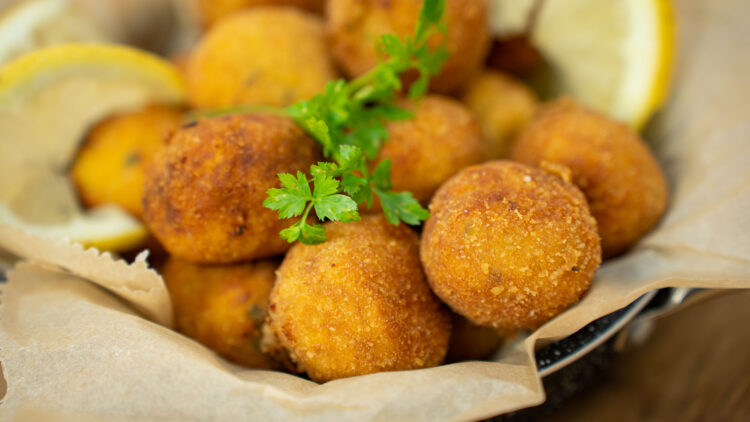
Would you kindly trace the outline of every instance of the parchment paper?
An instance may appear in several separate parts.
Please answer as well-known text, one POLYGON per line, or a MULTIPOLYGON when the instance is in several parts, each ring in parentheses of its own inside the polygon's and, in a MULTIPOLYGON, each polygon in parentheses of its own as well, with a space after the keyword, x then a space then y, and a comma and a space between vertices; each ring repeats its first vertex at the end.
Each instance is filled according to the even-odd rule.
POLYGON ((415 371, 383 373, 339 380, 321 385, 283 373, 242 369, 226 362, 202 346, 152 321, 167 323, 169 304, 160 280, 141 263, 129 266, 115 262, 109 257, 46 240, 28 238, 0 227, 0 247, 32 260, 10 270, 0 298, 0 358, 8 388, 0 408, 0 420, 293 420, 323 421, 344 420, 386 420, 453 421, 474 420, 541 403, 545 399, 532 355, 536 343, 567 336, 591 321, 630 303, 646 291, 666 286, 750 288, 750 82, 750 55, 745 44, 750 37, 750 3, 745 0, 722 1, 676 0, 680 45, 672 101, 647 134, 668 173, 672 191, 671 208, 659 227, 626 256, 604 264, 586 298, 506 352, 498 362, 468 362, 415 371))

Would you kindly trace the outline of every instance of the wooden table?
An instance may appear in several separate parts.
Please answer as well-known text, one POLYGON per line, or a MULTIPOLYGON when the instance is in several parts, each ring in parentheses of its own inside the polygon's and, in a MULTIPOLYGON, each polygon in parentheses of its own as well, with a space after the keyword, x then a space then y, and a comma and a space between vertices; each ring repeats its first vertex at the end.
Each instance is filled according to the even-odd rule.
POLYGON ((541 420, 541 422, 598 421, 616 422, 623 421, 750 421, 750 292, 737 292, 688 307, 657 321, 654 331, 645 344, 625 352, 618 357, 602 381, 572 399, 552 415, 541 420))

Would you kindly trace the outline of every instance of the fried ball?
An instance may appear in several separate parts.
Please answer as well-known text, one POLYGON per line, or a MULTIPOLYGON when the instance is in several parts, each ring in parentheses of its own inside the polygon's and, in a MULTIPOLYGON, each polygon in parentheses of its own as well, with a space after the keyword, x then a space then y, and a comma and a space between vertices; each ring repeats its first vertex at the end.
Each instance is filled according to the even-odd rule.
POLYGON ((268 189, 281 186, 276 174, 305 171, 320 158, 319 151, 313 141, 288 118, 271 114, 237 114, 228 116, 200 120, 194 124, 181 128, 170 138, 166 147, 160 150, 146 173, 144 215, 147 225, 169 253, 177 257, 203 263, 227 263, 271 256, 282 253, 289 248, 289 243, 279 237, 279 231, 289 226, 293 221, 279 219, 278 213, 262 206, 268 189))
POLYGON ((140 111, 112 117, 100 123, 90 132, 73 165, 71 175, 83 204, 90 207, 110 203, 118 204, 138 218, 143 216, 142 200, 145 168, 151 160, 156 151, 163 145, 166 137, 179 127, 182 113, 177 109, 164 106, 152 106, 140 111))
POLYGON ((614 256, 626 250, 652 229, 665 211, 668 197, 668 189, 663 173, 648 147, 631 129, 600 114, 585 108, 568 99, 561 99, 545 106, 522 133, 512 155, 515 160, 533 165, 548 163, 563 165, 571 170, 572 180, 584 193, 598 225, 605 257, 614 256))
POLYGON ((201 20, 204 26, 208 27, 214 24, 218 21, 231 13, 244 9, 259 6, 268 5, 291 6, 300 8, 315 13, 322 13, 325 5, 325 0, 198 0, 197 5, 201 20))
POLYGON ((165 264, 161 271, 173 302, 177 330, 210 348, 229 360, 239 364, 255 368, 273 368, 277 367, 272 358, 260 351, 261 328, 268 312, 268 298, 273 284, 278 263, 274 261, 265 261, 228 265, 201 265, 178 259, 170 258, 165 264))
POLYGON ((188 99, 194 108, 217 108, 244 105, 286 106, 303 99, 309 98, 322 91, 328 81, 336 77, 327 49, 322 22, 319 18, 292 8, 267 6, 255 8, 233 14, 212 27, 196 47, 188 63, 186 77, 188 99))
POLYGON ((580 299, 587 290, 601 261, 601 249, 595 221, 589 212, 584 195, 573 185, 554 175, 532 167, 508 161, 493 161, 466 169, 445 183, 437 192, 430 206, 431 214, 424 227, 421 245, 421 257, 429 283, 437 295, 457 312, 477 324, 507 330, 536 328, 580 299))
POLYGON ((389 371, 431 367, 441 363, 446 352, 450 333, 450 315, 428 288, 419 261, 417 235, 405 225, 393 226, 380 216, 369 216, 356 223, 326 223, 327 242, 314 246, 296 244, 287 254, 278 272, 277 281, 271 293, 269 324, 274 337, 266 343, 279 342, 286 350, 299 371, 306 371, 311 379, 319 382, 382 371, 389 371))
POLYGON ((458 314, 452 312, 452 328, 449 346, 445 361, 448 362, 457 362, 471 360, 486 360, 506 342, 506 339, 512 338, 512 333, 501 333, 493 328, 477 325, 458 314))
POLYGON ((416 104, 409 101, 401 101, 401 106, 412 111, 414 115, 412 119, 388 122, 386 126, 388 134, 388 139, 381 148, 376 163, 384 159, 390 159, 392 163, 391 178, 395 191, 410 191, 423 205, 427 204, 434 193, 441 184, 465 167, 480 162, 485 152, 485 145, 479 126, 471 112, 460 103, 450 98, 436 95, 428 95, 416 104))
MULTIPOLYGON (((332 44, 333 56, 348 76, 353 77, 361 74, 374 67, 378 60, 376 46, 382 34, 395 34, 402 37, 412 36, 423 0, 330 0, 326 11, 328 18, 327 27, 332 44)), ((450 53, 450 57, 445 63, 441 72, 430 82, 430 88, 434 91, 444 93, 454 93, 480 68, 487 53, 490 41, 486 0, 447 0, 445 13, 448 36, 446 47, 450 53)), ((429 42, 434 46, 442 44, 443 36, 438 34, 429 42)))
POLYGON ((508 158, 516 138, 520 131, 531 119, 537 104, 536 95, 524 84, 503 73, 494 71, 485 71, 470 82, 463 95, 462 100, 477 118, 487 141, 487 160, 508 158))

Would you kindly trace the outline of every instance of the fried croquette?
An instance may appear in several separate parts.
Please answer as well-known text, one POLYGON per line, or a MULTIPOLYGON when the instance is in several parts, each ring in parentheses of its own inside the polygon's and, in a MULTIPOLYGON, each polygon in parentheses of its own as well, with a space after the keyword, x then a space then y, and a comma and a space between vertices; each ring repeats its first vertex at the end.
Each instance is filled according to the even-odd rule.
POLYGON ((323 244, 312 246, 297 244, 288 252, 278 272, 277 281, 271 293, 269 325, 275 338, 264 340, 264 344, 280 343, 286 350, 299 371, 307 372, 311 379, 319 382, 382 371, 403 370, 435 366, 441 363, 446 352, 450 333, 450 315, 431 292, 424 278, 418 255, 418 236, 405 225, 393 226, 381 216, 365 216, 359 223, 326 223, 328 240, 323 244))
POLYGON ((202 263, 228 263, 271 256, 282 253, 289 248, 289 243, 279 237, 279 231, 292 224, 293 220, 280 220, 276 212, 262 206, 268 189, 281 186, 276 174, 305 171, 321 157, 317 146, 291 119, 273 114, 237 114, 228 116, 200 120, 177 131, 154 159, 146 174, 144 205, 144 215, 147 225, 169 253, 176 257, 202 263))
POLYGON ((506 338, 512 338, 512 333, 502 334, 493 328, 477 325, 458 314, 452 312, 452 327, 449 346, 445 361, 448 362, 457 362, 471 360, 483 360, 488 359, 506 342, 506 338))
POLYGON ((508 161, 493 161, 466 169, 445 183, 437 192, 430 206, 431 214, 424 227, 421 245, 421 257, 428 280, 435 293, 455 311, 477 324, 507 330, 536 328, 579 300, 587 290, 601 261, 601 249, 595 221, 588 210, 585 198, 578 188, 556 176, 532 167, 508 161))
POLYGON ((462 100, 475 115, 482 129, 483 134, 487 142, 487 150, 486 159, 491 160, 508 158, 516 138, 520 131, 531 119, 537 104, 536 95, 524 84, 500 72, 492 71, 484 71, 469 83, 463 95, 462 100))
POLYGON ((188 62, 186 76, 188 100, 194 108, 217 108, 246 105, 286 106, 319 93, 324 89, 326 83, 337 76, 329 57, 321 19, 292 8, 264 6, 233 14, 212 27, 195 48, 188 62))
POLYGON ((613 257, 625 251, 652 229, 666 209, 668 197, 668 188, 660 166, 645 143, 631 129, 596 112, 587 109, 568 99, 562 99, 544 106, 520 136, 513 154, 515 160, 532 165, 540 165, 546 162, 566 166, 571 170, 572 180, 585 194, 592 213, 598 224, 604 257, 613 257))
POLYGON ((394 191, 410 191, 423 205, 427 204, 434 193, 441 184, 465 167, 480 162, 485 152, 486 145, 479 126, 471 112, 462 104, 450 98, 437 95, 428 95, 416 103, 404 100, 399 104, 413 113, 413 119, 387 122, 388 139, 381 148, 376 163, 384 159, 390 159, 392 164, 391 177, 394 191))
POLYGON ((266 5, 291 6, 300 8, 315 13, 322 13, 325 5, 325 0, 198 0, 197 6, 201 21, 204 26, 209 27, 219 21, 226 16, 232 13, 248 8, 266 5))
POLYGON ((179 109, 163 106, 151 106, 140 111, 115 116, 101 122, 91 130, 73 165, 71 175, 83 204, 90 207, 110 203, 118 204, 139 219, 143 216, 142 200, 145 168, 151 160, 156 151, 164 144, 165 138, 180 126, 181 114, 179 109))
POLYGON ((170 258, 161 270, 173 303, 177 330, 207 346, 229 360, 239 364, 255 368, 265 368, 269 369, 277 367, 272 358, 260 351, 261 328, 268 313, 268 298, 273 284, 278 263, 274 261, 260 261, 229 265, 201 265, 178 259, 170 258))
MULTIPOLYGON (((412 35, 423 0, 330 0, 327 6, 327 28, 332 44, 332 52, 335 59, 346 74, 351 77, 358 76, 375 66, 378 60, 376 45, 382 35, 390 33, 403 37, 412 35)), ((447 32, 447 39, 444 44, 450 54, 441 72, 430 81, 430 90, 442 93, 454 93, 480 68, 487 53, 490 41, 486 0, 448 0, 445 11, 447 32)), ((432 46, 440 45, 443 41, 443 35, 437 35, 429 41, 432 46)))

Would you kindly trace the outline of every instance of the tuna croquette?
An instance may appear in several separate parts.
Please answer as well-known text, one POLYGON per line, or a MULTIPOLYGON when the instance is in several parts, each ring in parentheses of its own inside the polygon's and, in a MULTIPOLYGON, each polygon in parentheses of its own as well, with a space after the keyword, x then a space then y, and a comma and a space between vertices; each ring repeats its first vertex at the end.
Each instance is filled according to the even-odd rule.
POLYGON ((481 127, 487 143, 487 150, 486 159, 508 159, 517 136, 520 132, 531 119, 537 104, 536 96, 532 90, 522 83, 500 72, 492 71, 485 71, 472 80, 468 85, 461 99, 475 115, 481 127))
POLYGON ((269 323, 273 336, 263 342, 271 348, 276 342, 286 350, 299 371, 307 372, 311 379, 319 382, 376 372, 423 368, 439 365, 445 356, 450 333, 450 315, 429 289, 419 261, 418 236, 405 225, 393 226, 381 216, 370 216, 353 223, 327 223, 326 227, 328 239, 325 243, 313 246, 297 244, 288 252, 279 270, 277 280, 271 295, 269 323))
POLYGON ((73 165, 71 175, 83 203, 87 206, 95 206, 107 203, 116 203, 138 218, 142 218, 143 212, 142 204, 144 175, 145 169, 155 153, 164 143, 166 138, 179 127, 181 119, 180 110, 163 106, 152 106, 140 111, 114 116, 100 123, 90 132, 73 165))
POLYGON ((287 250, 291 245, 279 237, 279 231, 294 223, 293 219, 280 220, 276 212, 262 206, 268 189, 281 186, 276 174, 305 171, 321 157, 316 144, 290 118, 269 114, 236 114, 230 116, 202 119, 177 131, 154 159, 146 174, 144 205, 144 215, 147 225, 169 253, 180 258, 202 263, 228 263, 277 255, 287 250))
POLYGON ((268 311, 268 299, 275 277, 274 272, 278 265, 276 261, 260 261, 229 265, 201 265, 178 259, 170 258, 161 270, 174 305, 175 321, 177 330, 209 347, 229 360, 242 365, 255 368, 273 368, 277 367, 272 358, 260 351, 261 328, 268 311))
POLYGON ((394 191, 409 191, 425 206, 439 186, 449 178, 467 166, 480 162, 485 152, 485 145, 479 126, 470 111, 460 103, 450 98, 437 95, 429 95, 415 103, 403 100, 400 105, 413 112, 413 119, 387 122, 388 140, 383 144, 376 162, 389 158, 392 162, 391 177, 394 191))
POLYGON ((337 77, 328 55, 322 22, 320 18, 292 8, 267 6, 255 8, 233 14, 213 26, 199 42, 187 63, 186 78, 188 100, 194 108, 220 108, 245 105, 261 105, 283 107, 313 96, 323 90, 327 82, 337 77))
MULTIPOLYGON (((329 0, 326 12, 328 17, 327 28, 331 41, 332 54, 347 75, 351 77, 357 76, 374 67, 378 61, 376 46, 382 34, 393 34, 403 37, 412 35, 423 0, 329 0)), ((445 45, 450 54, 440 74, 433 78, 430 83, 430 88, 436 92, 449 93, 457 91, 481 66, 488 50, 490 38, 488 24, 486 0, 448 0, 446 4, 445 19, 448 36, 445 45)), ((430 40, 433 46, 441 44, 443 38, 441 34, 430 40)))
POLYGON ((603 115, 585 108, 568 99, 562 99, 544 106, 520 136, 513 154, 513 159, 531 165, 538 166, 548 162, 570 168, 573 182, 584 192, 599 229, 604 257, 610 257, 625 251, 653 228, 665 211, 668 198, 668 188, 662 170, 646 144, 628 126, 616 122, 603 115))
POLYGON ((573 185, 556 176, 532 167, 508 161, 494 161, 468 168, 452 178, 439 189, 430 205, 431 215, 424 228, 421 244, 421 257, 428 280, 436 294, 455 311, 477 324, 503 330, 534 329, 577 302, 587 290, 601 261, 601 249, 595 221, 589 211, 583 194, 573 185))

